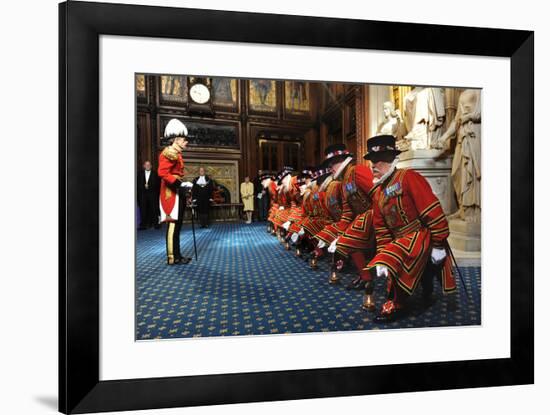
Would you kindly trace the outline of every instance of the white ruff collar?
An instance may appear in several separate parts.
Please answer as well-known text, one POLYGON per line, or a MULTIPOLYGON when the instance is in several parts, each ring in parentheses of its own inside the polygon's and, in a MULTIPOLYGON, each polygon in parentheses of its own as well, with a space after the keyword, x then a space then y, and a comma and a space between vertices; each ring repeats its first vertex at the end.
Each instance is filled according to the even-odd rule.
POLYGON ((288 191, 290 185, 291 179, 292 178, 291 174, 289 174, 283 179, 282 186, 285 191, 288 191))
POLYGON ((347 157, 342 163, 338 169, 333 176, 334 179, 338 179, 339 176, 347 166, 352 160, 352 157, 347 157))
POLYGON ((373 181, 373 183, 374 185, 383 183, 394 171, 396 168, 399 161, 399 159, 397 158, 395 158, 391 165, 389 170, 381 177, 378 179, 374 178, 373 181))
POLYGON ((324 191, 333 180, 332 176, 328 176, 323 182, 320 187, 319 190, 320 191, 324 191))

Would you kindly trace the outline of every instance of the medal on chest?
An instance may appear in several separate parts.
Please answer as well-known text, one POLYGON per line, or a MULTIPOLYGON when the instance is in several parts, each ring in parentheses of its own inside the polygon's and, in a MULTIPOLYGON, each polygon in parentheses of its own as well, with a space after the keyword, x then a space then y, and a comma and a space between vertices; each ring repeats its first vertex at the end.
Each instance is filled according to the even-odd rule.
POLYGON ((384 194, 386 198, 391 198, 402 194, 402 190, 400 182, 398 182, 386 187, 384 190, 384 194))
POLYGON ((356 193, 357 189, 355 182, 351 181, 351 182, 346 183, 345 187, 346 193, 351 194, 349 195, 356 193))

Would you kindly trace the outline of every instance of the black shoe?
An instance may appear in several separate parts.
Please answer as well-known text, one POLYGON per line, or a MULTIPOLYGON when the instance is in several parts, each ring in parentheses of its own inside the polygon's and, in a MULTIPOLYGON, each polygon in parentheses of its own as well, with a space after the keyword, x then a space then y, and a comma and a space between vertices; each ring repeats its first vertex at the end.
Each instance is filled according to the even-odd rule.
POLYGON ((424 294, 423 292, 422 300, 422 304, 424 308, 428 308, 435 304, 436 300, 436 299, 433 295, 429 294, 424 294))
POLYGON ((174 260, 174 264, 187 264, 191 262, 191 258, 187 257, 182 257, 174 260))
POLYGON ((402 318, 406 315, 406 312, 402 309, 397 309, 389 313, 381 313, 381 312, 374 318, 373 322, 377 324, 384 324, 393 322, 398 320, 402 318))
POLYGON ((350 282, 346 287, 346 290, 360 290, 364 288, 366 284, 366 281, 363 280, 359 277, 350 282))
POLYGON ((391 323, 401 318, 407 314, 404 307, 397 308, 395 302, 391 300, 387 300, 382 306, 379 312, 372 322, 379 324, 391 323))

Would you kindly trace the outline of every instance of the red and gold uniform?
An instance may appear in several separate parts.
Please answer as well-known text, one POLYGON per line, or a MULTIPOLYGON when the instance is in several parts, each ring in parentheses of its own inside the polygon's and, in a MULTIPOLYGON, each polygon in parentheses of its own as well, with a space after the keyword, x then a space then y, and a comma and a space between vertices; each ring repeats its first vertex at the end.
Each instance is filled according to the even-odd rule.
POLYGON ((292 187, 289 185, 292 179, 291 174, 294 168, 286 166, 278 173, 276 180, 279 186, 278 197, 278 207, 273 216, 273 224, 276 229, 282 226, 288 219, 292 205, 292 187))
MULTIPOLYGON (((341 186, 342 213, 339 220, 331 227, 337 234, 326 251, 336 254, 342 258, 350 257, 361 277, 366 273, 365 279, 370 280, 370 273, 363 271, 367 262, 374 253, 375 244, 374 231, 372 224, 372 208, 371 195, 373 188, 373 174, 370 166, 358 165, 353 164, 353 156, 341 142, 328 146, 325 150, 325 158, 324 165, 330 167, 333 173, 333 177, 341 181, 341 186)), ((361 278, 358 277, 346 287, 356 289, 362 287, 361 278)), ((331 284, 339 281, 335 274, 331 274, 331 284)), ((342 263, 341 259, 334 263, 342 263)), ((321 247, 325 241, 321 241, 321 247)))
POLYGON ((163 150, 159 156, 158 175, 161 180, 160 191, 160 201, 161 221, 167 223, 166 244, 167 263, 170 265, 180 262, 182 258, 180 251, 180 234, 183 216, 186 202, 184 189, 180 187, 184 174, 184 164, 180 148, 173 144, 163 150))
POLYGON ((325 202, 326 192, 320 190, 320 187, 316 183, 312 185, 311 189, 304 197, 304 211, 308 214, 302 223, 302 228, 312 237, 322 231, 331 221, 331 219, 327 211, 324 206, 325 202))
POLYGON ((281 227, 288 219, 290 213, 291 205, 291 197, 290 192, 281 187, 278 193, 278 208, 275 213, 273 219, 273 223, 276 228, 281 227))
POLYGON ((161 180, 160 191, 161 222, 176 222, 178 219, 178 191, 180 183, 183 179, 184 173, 184 163, 181 152, 174 146, 169 146, 164 149, 159 156, 158 175, 161 180))
POLYGON ((324 203, 323 206, 331 220, 319 233, 315 234, 315 238, 324 242, 328 245, 338 237, 340 233, 336 225, 340 220, 342 216, 342 195, 341 182, 330 178, 330 182, 326 186, 325 196, 323 199, 324 203))
POLYGON ((270 197, 270 207, 268 217, 268 221, 272 223, 276 213, 277 213, 279 206, 279 201, 278 196, 277 187, 276 183, 272 180, 271 180, 268 186, 268 190, 270 197))
MULTIPOLYGON (((414 170, 396 169, 393 174, 375 189, 373 196, 373 221, 376 232, 377 253, 366 268, 372 271, 377 265, 387 267, 389 273, 388 286, 393 302, 392 307, 400 308, 408 295, 412 294, 419 282, 430 257, 432 248, 444 248, 449 232, 448 224, 440 203, 426 179, 414 170)), ((442 265, 442 287, 445 292, 451 292, 457 288, 451 269, 451 258, 447 254, 442 265)))
POLYGON ((292 190, 291 195, 292 199, 291 206, 291 210, 288 219, 289 222, 291 222, 290 226, 288 230, 289 235, 296 232, 299 232, 300 228, 300 224, 304 216, 303 196, 300 192, 300 181, 297 175, 291 178, 291 188, 292 190))
MULTIPOLYGON (((312 195, 311 191, 311 187, 308 187, 305 191, 301 198, 302 200, 301 204, 302 208, 302 216, 300 220, 292 224, 289 230, 294 233, 298 232, 302 229, 305 222, 309 220, 309 218, 313 213, 311 201, 310 196, 312 195)), ((313 184, 309 186, 315 186, 313 184)))
POLYGON ((298 176, 293 176, 290 181, 288 194, 291 201, 291 206, 289 214, 287 220, 293 223, 298 222, 303 217, 302 199, 299 188, 298 176))
POLYGON ((334 225, 340 234, 336 246, 336 251, 345 258, 354 252, 361 251, 366 253, 373 250, 375 246, 374 230, 372 224, 372 203, 371 199, 372 193, 374 187, 372 170, 368 167, 363 165, 348 165, 345 169, 342 175, 341 187, 342 201, 342 214, 340 220, 334 225))

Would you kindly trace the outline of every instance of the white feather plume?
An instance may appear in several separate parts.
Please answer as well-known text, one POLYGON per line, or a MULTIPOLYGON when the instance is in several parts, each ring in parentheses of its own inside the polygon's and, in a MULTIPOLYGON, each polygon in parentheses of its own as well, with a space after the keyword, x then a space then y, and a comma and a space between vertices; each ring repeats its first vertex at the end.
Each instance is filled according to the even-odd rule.
POLYGON ((179 120, 174 118, 170 120, 167 124, 165 128, 164 135, 166 137, 185 137, 189 134, 188 133, 186 126, 180 121, 179 120))

